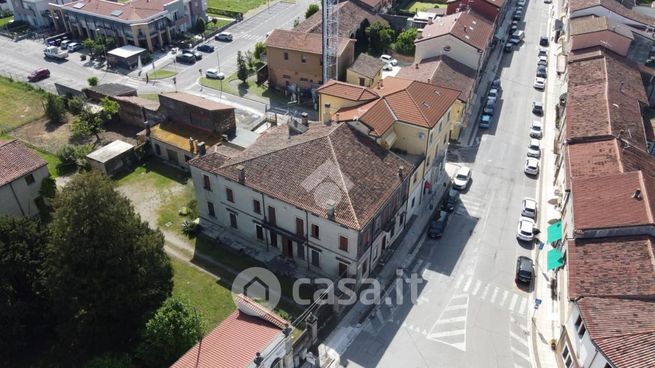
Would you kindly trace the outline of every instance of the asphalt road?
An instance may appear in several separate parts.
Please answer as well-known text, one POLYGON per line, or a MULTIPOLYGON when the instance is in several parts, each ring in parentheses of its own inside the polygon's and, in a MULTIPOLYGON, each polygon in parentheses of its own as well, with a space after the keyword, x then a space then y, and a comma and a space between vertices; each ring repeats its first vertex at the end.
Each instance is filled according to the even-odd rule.
MULTIPOLYGON (((547 4, 533 0, 529 4, 522 28, 527 33, 520 49, 503 57, 500 73, 502 91, 496 116, 490 129, 478 133, 477 145, 458 149, 449 155, 456 163, 471 166, 473 174, 472 185, 464 193, 443 237, 437 241, 424 238, 416 262, 407 268, 407 272, 416 272, 426 281, 419 286, 418 303, 393 303, 376 308, 364 325, 362 331, 341 358, 341 364, 350 367, 432 367, 457 368, 484 367, 488 368, 531 367, 532 363, 528 326, 534 303, 530 287, 518 287, 513 280, 517 256, 531 256, 532 244, 520 244, 515 237, 522 199, 527 196, 536 198, 537 179, 527 177, 523 171, 529 137, 529 124, 535 118, 531 111, 531 102, 543 98, 543 93, 532 88, 535 75, 539 37, 547 31, 547 4)), ((405 302, 410 292, 405 288, 405 302)))

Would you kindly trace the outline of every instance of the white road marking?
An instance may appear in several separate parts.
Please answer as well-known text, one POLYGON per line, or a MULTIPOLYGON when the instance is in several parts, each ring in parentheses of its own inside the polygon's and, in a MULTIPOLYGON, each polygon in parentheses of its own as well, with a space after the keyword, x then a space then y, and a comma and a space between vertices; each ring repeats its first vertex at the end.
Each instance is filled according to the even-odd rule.
POLYGON ((458 317, 454 317, 450 318, 440 319, 436 322, 435 321, 435 325, 440 324, 444 324, 456 322, 461 322, 466 320, 466 316, 460 316, 458 317))
POLYGON ((466 283, 463 289, 464 292, 468 292, 469 289, 473 280, 470 276, 466 283))
POLYGON ((411 273, 416 273, 417 269, 418 270, 421 265, 423 261, 422 259, 419 259, 416 263, 414 267, 412 268, 411 273))
MULTIPOLYGON (((426 335, 427 339, 448 345, 462 351, 466 351, 466 323, 468 316, 468 312, 469 296, 466 294, 462 294, 451 297, 446 306, 441 312, 437 320, 426 335), (456 317, 443 318, 445 312, 454 310, 461 310, 456 317), (457 329, 446 329, 449 322, 453 328, 457 329), (455 322, 458 325, 454 326, 455 322)), ((470 287, 470 278, 469 285, 470 287)))
POLYGON ((530 357, 528 355, 512 346, 510 348, 513 353, 518 356, 527 361, 530 361, 530 357))
POLYGON ((529 345, 527 339, 524 337, 518 335, 512 331, 510 331, 510 336, 513 340, 517 341, 522 344, 522 345, 527 346, 529 345))
POLYGON ((514 310, 514 308, 518 300, 518 295, 514 294, 513 294, 509 309, 512 310, 514 310))
POLYGON ((478 279, 472 293, 474 296, 478 294, 477 293, 479 290, 481 286, 481 281, 479 280, 478 279))
POLYGON ((466 309, 467 307, 466 303, 461 305, 455 305, 449 306, 444 309, 444 311, 447 311, 461 309, 466 309))
POLYGON ((499 289, 499 287, 495 287, 495 288, 492 295, 491 302, 492 303, 494 303, 498 293, 499 289))
POLYGON ((519 311, 520 314, 524 314, 527 304, 527 298, 523 297, 522 300, 519 311))
POLYGON ((454 330, 441 332, 435 333, 430 333, 429 338, 433 339, 443 337, 445 337, 457 335, 465 335, 466 331, 465 329, 462 329, 458 330, 454 330))
POLYGON ((508 291, 506 289, 503 293, 502 301, 500 303, 501 308, 504 304, 506 300, 508 295, 508 291))
POLYGON ((455 288, 458 289, 459 289, 464 279, 464 278, 463 274, 462 277, 461 275, 456 283, 455 288))
POLYGON ((488 285, 487 283, 480 298, 484 301, 489 291, 490 287, 489 283, 488 285))

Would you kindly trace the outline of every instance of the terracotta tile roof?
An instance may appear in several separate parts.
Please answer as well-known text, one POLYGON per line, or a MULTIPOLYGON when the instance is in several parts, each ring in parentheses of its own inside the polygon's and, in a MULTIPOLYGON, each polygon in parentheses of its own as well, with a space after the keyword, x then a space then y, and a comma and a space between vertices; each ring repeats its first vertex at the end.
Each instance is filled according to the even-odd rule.
POLYGON ((466 102, 470 98, 476 75, 476 71, 446 56, 438 56, 421 60, 420 64, 401 68, 396 77, 415 80, 457 90, 461 92, 460 99, 466 102))
MULTIPOLYGON (((281 49, 305 52, 315 54, 322 54, 322 36, 318 33, 309 33, 292 30, 275 29, 266 40, 266 46, 281 49)), ((355 40, 343 37, 340 37, 338 54, 341 55, 345 50, 349 43, 355 42, 355 40)))
POLYGON ((382 0, 356 0, 372 8, 373 9, 377 8, 382 2, 382 0))
POLYGON ((571 300, 586 296, 609 297, 655 297, 655 259, 653 255, 655 244, 649 236, 631 237, 569 240, 567 255, 567 264, 569 271, 568 287, 571 300))
MULTIPOLYGON (((367 19, 370 25, 378 21, 388 26, 388 21, 351 1, 344 1, 336 5, 335 13, 338 13, 339 25, 338 29, 340 37, 347 37, 345 38, 355 37, 355 33, 359 28, 363 20, 367 19)), ((319 11, 311 16, 294 28, 295 31, 301 32, 322 33, 322 13, 319 11)))
POLYGON ((334 80, 330 80, 317 89, 318 93, 336 97, 338 97, 352 101, 369 101, 378 98, 379 96, 368 88, 334 80))
POLYGON ((378 58, 376 58, 362 52, 348 69, 353 71, 359 74, 369 78, 374 78, 382 69, 385 64, 383 61, 378 58))
POLYGON ((479 50, 485 50, 493 35, 494 26, 491 22, 472 10, 464 11, 437 18, 430 24, 426 25, 422 33, 422 38, 415 41, 416 44, 433 38, 440 37, 447 34, 451 34, 455 37, 479 50))
POLYGON ((605 17, 586 16, 588 17, 575 18, 570 21, 570 35, 572 36, 603 31, 610 31, 631 39, 634 39, 632 32, 627 26, 612 21, 605 17))
POLYGON ((10 141, 0 141, 0 187, 5 185, 30 173, 48 164, 43 159, 32 150, 15 139, 10 141))
POLYGON ((222 135, 217 133, 212 132, 193 126, 181 123, 173 122, 165 122, 154 126, 150 130, 151 137, 162 142, 166 143, 186 151, 191 152, 189 141, 190 137, 199 142, 205 142, 207 148, 216 144, 222 140, 222 135))
POLYGON ((505 3, 505 0, 483 0, 486 2, 493 5, 498 8, 502 8, 505 3))
POLYGON ((586 297, 577 302, 583 320, 590 337, 612 364, 615 368, 651 368, 655 366, 655 318, 655 302, 640 300, 586 297))
POLYGON ((165 5, 171 3, 171 0, 135 0, 125 3, 115 1, 99 0, 83 0, 68 3, 60 6, 68 11, 78 13, 95 15, 108 17, 111 19, 119 19, 128 22, 145 20, 160 13, 166 12, 165 5), (81 8, 79 4, 84 4, 81 8))
POLYGON ((217 111, 220 110, 234 110, 235 108, 231 106, 198 96, 182 92, 170 92, 161 94, 162 95, 171 99, 191 105, 197 106, 207 110, 217 111))
MULTIPOLYGON (((370 222, 407 177, 400 178, 399 171, 411 173, 414 166, 376 143, 347 124, 333 124, 329 126, 313 122, 305 133, 289 137, 287 126, 270 129, 258 139, 256 143, 221 166, 212 168, 208 171, 238 182, 239 172, 236 167, 241 164, 245 169, 245 185, 280 200, 326 218, 327 214, 323 202, 332 199, 336 201, 335 222, 359 231, 370 222), (315 198, 317 191, 311 190, 322 183, 313 183, 311 178, 324 171, 317 180, 331 183, 336 192, 325 191, 321 197, 315 198)), ((205 158, 198 158, 190 161, 190 165, 200 167, 205 158)))
POLYGON ((608 9, 611 12, 619 15, 636 22, 641 23, 645 26, 651 26, 655 25, 655 19, 626 7, 616 0, 569 0, 569 11, 573 19, 574 15, 574 12, 598 6, 608 9))
POLYGON ((187 163, 202 170, 210 172, 215 168, 222 166, 224 164, 230 159, 238 155, 242 150, 230 147, 222 144, 218 144, 209 149, 206 155, 202 156, 197 156, 193 158, 187 163))
POLYGON ((645 149, 646 143, 643 118, 642 119, 640 102, 646 102, 647 99, 639 71, 628 60, 601 48, 588 51, 584 54, 578 54, 569 65, 569 83, 566 107, 566 136, 567 140, 589 139, 595 137, 603 137, 618 136, 623 131, 622 137, 637 147, 645 149))

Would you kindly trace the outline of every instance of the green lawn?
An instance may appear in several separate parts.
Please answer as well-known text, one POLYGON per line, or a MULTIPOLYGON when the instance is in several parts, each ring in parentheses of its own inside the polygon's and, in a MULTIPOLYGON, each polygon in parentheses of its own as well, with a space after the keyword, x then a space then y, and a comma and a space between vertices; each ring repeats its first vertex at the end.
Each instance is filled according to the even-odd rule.
MULTIPOLYGON (((245 84, 238 79, 236 72, 225 78, 222 83, 223 92, 235 95, 242 96, 246 94, 252 94, 266 98, 271 98, 273 97, 266 84, 257 85, 254 75, 249 78, 245 84), (238 83, 238 89, 234 87, 234 83, 238 83)), ((221 90, 221 81, 213 79, 209 79, 204 77, 200 81, 201 85, 218 90, 221 90)))
POLYGON ((9 16, 11 17, 1 18, 0 19, 0 27, 3 27, 7 24, 14 19, 13 16, 9 16))
POLYGON ((245 13, 250 10, 256 8, 263 4, 268 0, 208 0, 208 8, 216 8, 220 9, 245 13))
POLYGON ((410 3, 409 7, 406 10, 412 13, 416 13, 418 11, 423 11, 428 9, 445 7, 448 5, 444 4, 441 4, 415 1, 415 2, 410 3))
POLYGON ((149 79, 162 79, 171 77, 176 75, 177 73, 176 72, 164 69, 160 69, 152 72, 147 73, 149 79))
POLYGON ((211 21, 207 22, 206 27, 206 33, 210 32, 215 29, 220 28, 226 25, 231 22, 231 20, 219 18, 216 18, 216 24, 211 21))
POLYGON ((174 182, 182 184, 186 184, 189 175, 182 171, 160 162, 156 159, 152 159, 147 161, 132 172, 125 176, 118 178, 118 185, 132 184, 138 182, 142 185, 158 190, 162 190, 167 188, 174 182))
POLYGON ((0 131, 9 132, 14 129, 27 123, 31 122, 44 116, 44 111, 42 102, 44 98, 44 92, 33 89, 29 85, 19 82, 12 81, 4 77, 0 77, 0 101, 2 101, 2 108, 0 108, 0 131))
POLYGON ((174 284, 173 295, 179 297, 188 299, 194 307, 202 316, 206 323, 204 334, 210 331, 236 309, 232 298, 230 290, 222 286, 213 276, 201 271, 190 265, 175 258, 171 258, 171 262, 174 270, 174 284))
POLYGON ((191 185, 187 185, 181 192, 166 197, 159 209, 159 214, 158 225, 162 228, 166 228, 181 234, 182 223, 187 219, 191 221, 198 217, 197 206, 195 200, 195 193, 193 188, 191 185), (189 210, 188 215, 184 216, 179 214, 181 207, 187 207, 189 210))

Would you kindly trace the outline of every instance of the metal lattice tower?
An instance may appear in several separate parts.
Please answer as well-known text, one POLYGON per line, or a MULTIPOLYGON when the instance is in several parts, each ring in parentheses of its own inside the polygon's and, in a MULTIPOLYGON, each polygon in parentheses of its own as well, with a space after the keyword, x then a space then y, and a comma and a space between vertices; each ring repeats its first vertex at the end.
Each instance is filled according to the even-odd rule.
POLYGON ((322 0, 322 11, 323 31, 322 36, 323 66, 322 71, 323 83, 325 83, 331 79, 337 79, 338 73, 338 66, 337 62, 339 38, 338 33, 338 17, 337 4, 338 0, 322 0))

